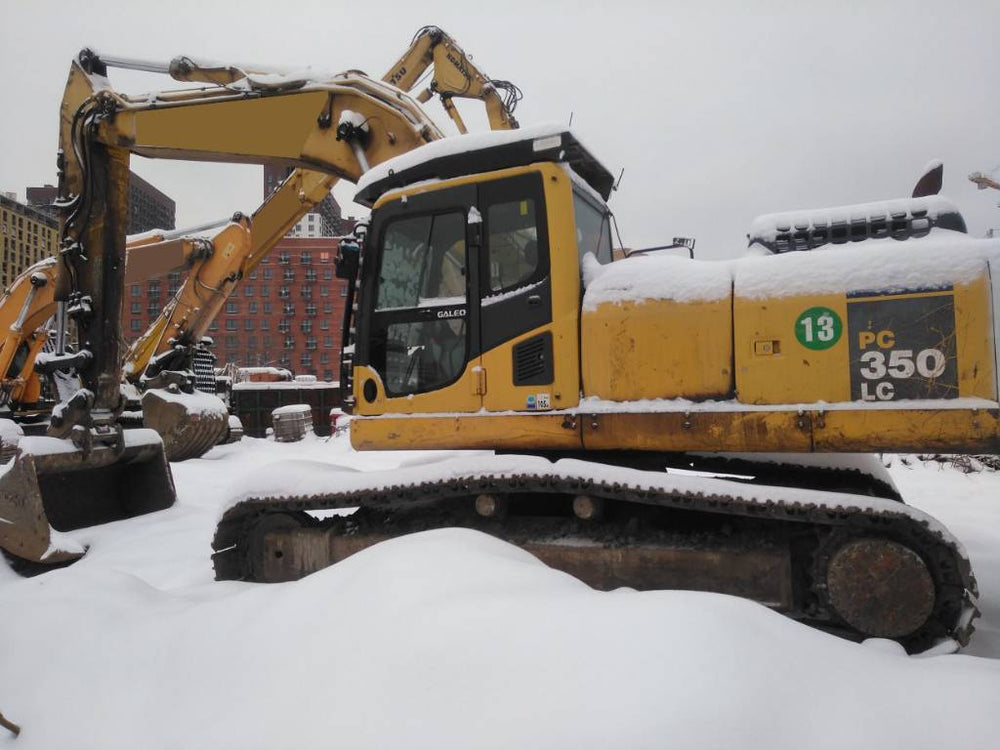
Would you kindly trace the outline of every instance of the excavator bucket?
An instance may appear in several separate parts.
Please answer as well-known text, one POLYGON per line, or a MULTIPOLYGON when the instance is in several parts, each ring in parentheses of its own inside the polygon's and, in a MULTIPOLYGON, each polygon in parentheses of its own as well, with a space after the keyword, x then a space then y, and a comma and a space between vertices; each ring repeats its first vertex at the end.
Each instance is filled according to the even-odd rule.
POLYGON ((225 404, 215 396, 197 391, 193 393, 174 392, 160 388, 152 388, 143 393, 141 400, 144 426, 155 430, 161 436, 167 461, 179 461, 201 456, 211 448, 225 440, 229 432, 229 415, 225 404))
POLYGON ((55 565, 66 563, 82 556, 84 549, 63 532, 144 514, 170 507, 175 499, 174 485, 159 437, 149 429, 125 430, 122 451, 102 446, 85 453, 68 440, 45 437, 22 437, 13 458, 0 466, 0 548, 28 563, 55 565))

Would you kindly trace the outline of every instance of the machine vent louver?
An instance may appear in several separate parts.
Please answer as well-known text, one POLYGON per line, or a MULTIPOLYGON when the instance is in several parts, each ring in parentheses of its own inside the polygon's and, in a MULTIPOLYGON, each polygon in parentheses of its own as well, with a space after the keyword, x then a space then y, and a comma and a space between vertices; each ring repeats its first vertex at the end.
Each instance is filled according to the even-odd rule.
POLYGON ((216 359, 215 355, 206 349, 200 347, 195 349, 192 359, 192 368, 195 380, 195 388, 204 392, 214 394, 216 391, 216 382, 214 370, 214 366, 216 359))
POLYGON ((553 383, 552 342, 552 335, 549 331, 513 346, 513 373, 514 385, 536 385, 553 383))

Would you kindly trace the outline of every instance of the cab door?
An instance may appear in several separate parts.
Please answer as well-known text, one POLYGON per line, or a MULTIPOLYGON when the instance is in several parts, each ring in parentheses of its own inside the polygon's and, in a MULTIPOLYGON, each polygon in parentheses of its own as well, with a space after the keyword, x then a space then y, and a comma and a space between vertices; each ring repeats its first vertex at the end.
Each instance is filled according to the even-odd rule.
POLYGON ((468 252, 469 213, 477 195, 473 186, 460 186, 407 195, 379 206, 368 237, 375 249, 363 266, 361 298, 364 309, 359 310, 355 378, 355 393, 358 414, 471 412, 482 408, 478 348, 478 306, 470 303, 475 253, 468 252))
POLYGON ((579 272, 572 234, 564 238, 561 224, 550 217, 561 215, 572 225, 571 191, 568 175, 553 164, 537 164, 516 174, 479 184, 477 209, 481 219, 476 286, 480 309, 480 342, 485 382, 484 408, 488 411, 545 411, 576 406, 579 399, 579 272))

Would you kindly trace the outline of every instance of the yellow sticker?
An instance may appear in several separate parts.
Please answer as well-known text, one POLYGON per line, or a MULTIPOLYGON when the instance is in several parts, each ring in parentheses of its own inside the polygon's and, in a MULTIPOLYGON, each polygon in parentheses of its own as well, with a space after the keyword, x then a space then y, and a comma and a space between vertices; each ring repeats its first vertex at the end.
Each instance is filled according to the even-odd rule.
POLYGON ((520 202, 520 215, 525 216, 528 214, 528 202, 529 201, 525 200, 520 202))

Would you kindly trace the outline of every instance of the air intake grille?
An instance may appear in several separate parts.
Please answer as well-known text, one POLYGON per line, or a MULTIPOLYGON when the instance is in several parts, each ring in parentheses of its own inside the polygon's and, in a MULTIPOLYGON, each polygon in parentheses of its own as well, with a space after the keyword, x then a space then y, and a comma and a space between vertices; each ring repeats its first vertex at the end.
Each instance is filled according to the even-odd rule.
POLYGON ((514 385, 532 385, 549 384, 553 382, 552 343, 552 336, 551 332, 547 332, 515 345, 513 349, 513 373, 514 385))

